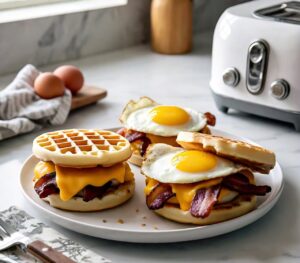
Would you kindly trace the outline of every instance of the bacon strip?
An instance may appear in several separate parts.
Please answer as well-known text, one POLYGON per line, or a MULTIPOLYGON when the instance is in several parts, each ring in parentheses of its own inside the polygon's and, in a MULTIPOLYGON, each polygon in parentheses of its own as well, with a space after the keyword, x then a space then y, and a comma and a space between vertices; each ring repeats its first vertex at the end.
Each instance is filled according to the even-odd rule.
POLYGON ((127 129, 125 127, 120 129, 117 131, 118 134, 124 137, 125 137, 127 129))
POLYGON ((220 193, 221 186, 220 184, 218 185, 207 188, 199 189, 196 193, 191 205, 190 211, 193 216, 199 218, 203 218, 208 217, 215 203, 217 202, 219 193, 220 193))
POLYGON ((141 156, 144 156, 148 147, 151 143, 150 139, 149 138, 145 136, 146 137, 144 137, 141 139, 142 143, 140 147, 140 152, 141 156))
POLYGON ((206 112, 205 114, 204 112, 204 116, 205 116, 207 120, 207 124, 211 126, 215 126, 216 122, 216 117, 212 114, 210 112, 206 112))
MULTIPOLYGON (((59 189, 56 182, 56 173, 54 173, 56 172, 50 173, 43 176, 35 183, 34 188, 36 192, 39 196, 41 198, 45 198, 50 195, 55 194, 59 194, 59 189)), ((112 185, 112 181, 111 181, 100 187, 96 187, 89 185, 82 189, 82 194, 80 194, 80 196, 82 195, 84 201, 87 202, 94 199, 94 198, 102 196, 112 185)))
MULTIPOLYGON (((239 192, 240 194, 253 195, 264 195, 271 191, 271 187, 265 185, 261 186, 257 186, 250 183, 248 178, 242 174, 235 174, 224 178, 223 183, 207 188, 199 189, 196 193, 193 199, 190 210, 191 215, 198 218, 206 218, 211 212, 214 206, 218 202, 218 197, 222 187, 225 186, 230 189, 239 192)), ((146 197, 146 201, 148 208, 154 210, 162 208, 168 199, 175 196, 170 185, 168 184, 158 183, 148 196, 146 197)))
POLYGON ((131 143, 135 141, 140 140, 141 141, 140 148, 140 155, 143 156, 144 156, 148 147, 151 143, 151 140, 147 137, 145 133, 140 132, 132 130, 126 130, 126 128, 123 128, 116 132, 123 136, 131 143))
POLYGON ((258 186, 256 185, 251 184, 242 180, 238 173, 237 175, 234 175, 224 178, 223 182, 223 186, 224 185, 230 189, 238 192, 241 194, 255 195, 259 196, 263 196, 270 192, 271 192, 271 187, 267 185, 258 186))
POLYGON ((87 202, 93 200, 94 198, 102 196, 108 189, 109 188, 111 187, 112 183, 111 181, 100 187, 96 187, 91 185, 86 186, 82 191, 83 201, 87 202))
POLYGON ((172 189, 170 185, 166 184, 157 184, 153 190, 151 192, 146 198, 146 203, 149 209, 154 210, 162 208, 167 200, 176 195, 173 192, 172 194, 172 189))
POLYGON ((140 132, 136 131, 134 131, 125 135, 125 138, 131 143, 137 140, 141 139, 145 137, 145 133, 140 132))
POLYGON ((125 127, 120 129, 116 132, 119 134, 124 137, 131 143, 135 141, 144 138, 142 137, 146 137, 145 133, 140 132, 132 130, 127 130, 125 127))
POLYGON ((56 174, 57 173, 53 172, 43 176, 35 183, 34 188, 36 192, 39 196, 41 198, 45 198, 50 195, 53 194, 58 194, 59 192, 59 188, 57 187, 56 180, 56 174))

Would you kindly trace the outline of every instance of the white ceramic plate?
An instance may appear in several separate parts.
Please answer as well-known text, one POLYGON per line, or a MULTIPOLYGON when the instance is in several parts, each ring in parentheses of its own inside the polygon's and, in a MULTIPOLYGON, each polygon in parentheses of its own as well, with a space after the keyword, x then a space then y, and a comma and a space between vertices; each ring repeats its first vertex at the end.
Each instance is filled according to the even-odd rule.
MULTIPOLYGON (((23 194, 43 215, 61 226, 80 233, 97 237, 113 240, 130 242, 153 243, 173 242, 186 241, 206 238, 224 234, 243 227, 255 221, 264 215, 273 207, 280 197, 283 187, 282 171, 278 162, 269 175, 265 175, 255 174, 256 178, 257 184, 267 184, 272 187, 271 193, 264 197, 258 197, 257 209, 243 216, 224 222, 206 226, 196 226, 176 223, 162 218, 158 216, 147 208, 145 204, 145 199, 143 191, 144 185, 144 177, 139 173, 139 169, 133 165, 131 166, 136 178, 136 192, 133 198, 125 204, 119 207, 113 209, 100 212, 85 213, 71 212, 64 211, 51 207, 45 202, 40 199, 35 192, 32 185, 33 170, 35 165, 39 160, 32 155, 25 162, 21 171, 20 178, 20 182, 23 194)), ((244 138, 238 137, 219 130, 213 129, 214 134, 236 139, 250 141, 244 138)))

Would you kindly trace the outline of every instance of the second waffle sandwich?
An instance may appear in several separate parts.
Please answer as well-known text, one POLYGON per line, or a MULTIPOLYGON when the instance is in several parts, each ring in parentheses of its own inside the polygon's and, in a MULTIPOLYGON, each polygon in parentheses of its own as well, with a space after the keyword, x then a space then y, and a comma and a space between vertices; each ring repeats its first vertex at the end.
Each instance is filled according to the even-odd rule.
POLYGON ((183 148, 175 147, 164 144, 155 144, 148 147, 141 170, 146 177, 145 195, 148 208, 155 211, 159 215, 176 222, 205 225, 222 222, 245 214, 256 208, 256 196, 265 195, 271 191, 271 187, 267 185, 256 185, 255 178, 253 172, 258 171, 267 175, 275 165, 275 154, 268 150, 245 142, 217 136, 190 132, 180 132, 176 140, 183 148))
POLYGON ((142 165, 143 158, 149 145, 151 144, 162 143, 174 146, 179 146, 176 141, 176 137, 180 131, 200 132, 209 134, 210 132, 209 126, 214 126, 216 121, 215 116, 209 112, 201 113, 193 109, 180 107, 173 105, 161 105, 147 97, 142 97, 136 101, 129 101, 122 113, 120 118, 123 128, 118 132, 130 141, 133 153, 129 161, 138 166, 142 165))

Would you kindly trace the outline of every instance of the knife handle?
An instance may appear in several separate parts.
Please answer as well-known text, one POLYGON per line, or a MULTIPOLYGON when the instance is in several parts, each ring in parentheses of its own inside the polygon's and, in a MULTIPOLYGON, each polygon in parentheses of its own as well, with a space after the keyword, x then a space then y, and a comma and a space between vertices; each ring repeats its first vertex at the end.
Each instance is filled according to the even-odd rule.
POLYGON ((56 250, 45 244, 44 242, 37 240, 27 245, 27 251, 31 254, 36 257, 44 263, 77 263, 56 250))

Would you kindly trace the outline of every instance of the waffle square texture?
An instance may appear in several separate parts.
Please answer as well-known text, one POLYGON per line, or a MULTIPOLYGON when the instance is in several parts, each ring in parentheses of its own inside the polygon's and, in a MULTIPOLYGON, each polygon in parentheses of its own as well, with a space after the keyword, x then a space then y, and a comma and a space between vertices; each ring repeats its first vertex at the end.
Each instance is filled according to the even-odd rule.
POLYGON ((105 166, 110 166, 124 161, 131 157, 131 150, 130 143, 125 138, 118 134, 111 131, 94 129, 70 129, 68 130, 61 130, 42 134, 34 139, 33 144, 33 152, 36 157, 44 161, 51 161, 56 164, 61 166, 78 168, 93 167, 100 165, 105 166))

